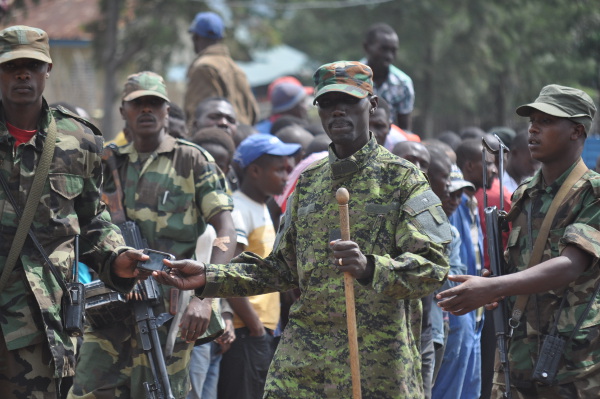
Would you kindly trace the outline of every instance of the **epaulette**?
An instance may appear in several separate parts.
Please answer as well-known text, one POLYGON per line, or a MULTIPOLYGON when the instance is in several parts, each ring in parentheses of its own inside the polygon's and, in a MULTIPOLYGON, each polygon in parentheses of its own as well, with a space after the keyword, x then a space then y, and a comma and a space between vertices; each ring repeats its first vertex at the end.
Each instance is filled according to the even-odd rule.
POLYGON ((591 169, 589 169, 587 173, 587 179, 589 182, 596 198, 600 198, 600 174, 598 174, 595 170, 591 169))
POLYGON ((55 110, 66 116, 76 120, 90 129, 95 135, 102 136, 102 134, 98 127, 96 127, 93 123, 82 117, 72 112, 66 108, 59 104, 55 109, 55 110))
POLYGON ((184 139, 176 138, 176 142, 177 142, 182 145, 185 145, 199 149, 208 162, 215 163, 215 160, 211 154, 206 150, 200 146, 194 143, 184 139))
POLYGON ((304 172, 307 172, 315 169, 319 167, 324 163, 327 163, 329 155, 328 155, 323 158, 316 160, 308 166, 305 168, 304 172))

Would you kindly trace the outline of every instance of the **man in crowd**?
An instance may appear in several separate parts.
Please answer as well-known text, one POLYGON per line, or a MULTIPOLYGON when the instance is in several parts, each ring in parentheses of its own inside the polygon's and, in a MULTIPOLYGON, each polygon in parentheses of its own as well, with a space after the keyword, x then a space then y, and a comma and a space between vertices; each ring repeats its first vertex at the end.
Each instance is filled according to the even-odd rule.
MULTIPOLYGON (((598 285, 600 281, 600 214, 598 204, 600 175, 586 168, 581 158, 586 136, 590 131, 596 108, 592 99, 584 91, 554 84, 543 88, 535 102, 517 107, 516 114, 529 118, 529 149, 533 158, 541 162, 541 168, 532 178, 525 181, 513 195, 513 206, 508 218, 512 225, 506 256, 508 273, 500 277, 454 276, 449 278, 463 284, 438 294, 439 304, 445 310, 461 315, 486 304, 496 307, 499 300, 507 301, 513 328, 509 349, 510 380, 512 398, 597 398, 600 394, 600 323, 598 319, 598 285), (548 369, 534 381, 533 372, 542 357, 549 361, 553 354, 558 356, 555 379, 548 369), (556 351, 543 350, 551 340, 564 342, 564 349, 556 351), (541 255, 528 267, 530 259, 539 247, 541 255), (548 215, 551 204, 558 206, 556 213, 548 215), (549 229, 542 225, 549 216, 549 229)), ((495 372, 493 397, 501 398, 506 389, 503 369, 495 372)))
MULTIPOLYGON (((215 127, 223 130, 223 132, 235 138, 239 127, 236 113, 231 103, 222 97, 210 98, 202 101, 196 108, 193 124, 192 137, 200 130, 211 127, 215 127)), ((240 182, 239 172, 233 166, 225 173, 231 190, 236 190, 240 182)))
POLYGON ((346 326, 343 272, 348 272, 355 280, 356 312, 363 397, 422 398, 421 358, 418 345, 420 326, 420 299, 439 287, 447 274, 448 265, 443 253, 445 244, 450 241, 450 229, 437 196, 432 192, 423 174, 411 164, 394 156, 378 145, 368 129, 369 116, 377 106, 377 98, 373 93, 371 68, 358 62, 339 61, 321 66, 314 75, 317 106, 323 127, 332 141, 328 157, 312 165, 303 172, 290 199, 271 254, 266 259, 246 251, 228 265, 205 265, 188 260, 170 263, 180 274, 155 273, 158 280, 184 288, 196 288, 199 296, 246 296, 300 287, 303 295, 292 306, 289 319, 267 377, 264 398, 294 397, 299 398, 330 397, 351 397, 350 359, 346 326), (338 205, 334 195, 339 187, 346 187, 350 194, 350 241, 340 240, 338 205))
POLYGON ((529 140, 529 133, 525 130, 517 134, 510 144, 510 151, 507 156, 507 163, 503 175, 503 184, 511 194, 515 191, 522 181, 531 176, 540 168, 541 164, 536 160, 532 158, 528 148, 529 140))
POLYGON ((414 106, 415 96, 412 79, 405 73, 393 65, 399 45, 399 39, 393 28, 384 23, 376 23, 369 28, 365 36, 363 47, 367 57, 363 61, 373 69, 374 93, 390 103, 392 122, 404 130, 411 130, 411 115, 414 106))
MULTIPOLYGON (((173 138, 167 132, 169 100, 162 77, 152 72, 141 72, 129 76, 124 86, 120 111, 127 129, 131 132, 132 142, 122 147, 110 147, 122 189, 124 211, 127 218, 137 224, 148 248, 173 254, 178 259, 193 257, 197 237, 204 232, 207 223, 213 226, 217 234, 211 258, 212 262, 225 263, 231 259, 235 246, 235 232, 231 216, 232 202, 227 190, 224 176, 206 151, 187 141, 173 138)), ((137 325, 133 316, 128 316, 120 323, 86 331, 71 395, 72 398, 93 398, 100 394, 112 397, 145 397, 144 382, 154 381, 148 360, 142 348, 137 325)), ((185 398, 189 389, 189 360, 194 343, 205 331, 209 325, 212 307, 210 299, 204 300, 194 297, 177 301, 181 306, 174 302, 177 296, 185 297, 184 291, 175 295, 166 287, 161 287, 164 307, 179 316, 181 323, 170 328, 180 329, 181 337, 176 340, 166 365, 174 398, 185 398)), ((119 188, 108 161, 104 173, 105 180, 104 191, 113 192, 119 188)), ((159 329, 162 335, 161 344, 165 345, 166 325, 159 329)))
POLYGON ((256 121, 258 114, 258 107, 245 74, 233 61, 227 47, 223 42, 224 34, 224 25, 221 17, 212 12, 202 12, 197 14, 189 29, 197 56, 188 70, 187 77, 187 86, 184 101, 184 108, 189 124, 192 119, 197 106, 202 100, 213 97, 225 97, 233 106, 240 123, 253 125, 256 121))
POLYGON ((277 79, 269 88, 269 99, 271 106, 271 115, 266 119, 257 123, 255 127, 259 133, 275 133, 272 131, 273 123, 282 116, 289 116, 300 119, 306 123, 308 122, 308 108, 307 91, 305 87, 300 84, 297 80, 281 79, 277 79))
POLYGON ((29 228, 15 207, 26 213, 28 199, 33 196, 35 176, 41 175, 45 178, 35 184, 42 187, 41 197, 35 205, 31 230, 63 280, 70 282, 74 258, 74 238, 79 234, 79 259, 94 268, 106 285, 121 292, 127 292, 133 287, 137 261, 147 259, 146 255, 125 247, 118 228, 111 223, 109 214, 100 199, 99 187, 102 181, 101 153, 103 144, 101 134, 95 126, 62 107, 50 110, 43 93, 52 68, 48 36, 42 29, 25 26, 13 26, 0 31, 0 90, 2 97, 0 108, 0 173, 7 186, 0 189, 0 287, 0 325, 2 332, 0 343, 0 398, 30 397, 61 398, 61 391, 68 390, 75 366, 75 349, 73 341, 63 328, 61 309, 62 291, 39 250, 31 240, 26 240, 20 251, 14 240, 20 224, 24 223, 26 235, 29 228), (46 147, 51 148, 48 178, 43 175, 40 160, 46 147), (14 206, 9 199, 9 192, 15 200, 14 206))

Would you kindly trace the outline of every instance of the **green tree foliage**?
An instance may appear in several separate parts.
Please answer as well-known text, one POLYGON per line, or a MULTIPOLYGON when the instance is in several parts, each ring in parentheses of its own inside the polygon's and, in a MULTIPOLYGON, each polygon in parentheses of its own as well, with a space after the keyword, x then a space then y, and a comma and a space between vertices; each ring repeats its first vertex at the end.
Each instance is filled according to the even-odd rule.
POLYGON ((444 130, 456 130, 469 125, 476 125, 487 129, 493 126, 508 125, 517 128, 524 126, 523 121, 513 116, 515 107, 534 98, 544 84, 555 83, 579 87, 594 95, 600 86, 600 0, 504 0, 500 2, 473 0, 398 0, 380 4, 332 9, 308 9, 297 11, 289 21, 282 25, 284 42, 305 51, 319 62, 328 62, 338 59, 359 59, 364 56, 362 45, 365 31, 374 22, 386 22, 396 30, 401 41, 396 64, 413 78, 416 92, 416 106, 414 114, 414 130, 426 138, 444 130))

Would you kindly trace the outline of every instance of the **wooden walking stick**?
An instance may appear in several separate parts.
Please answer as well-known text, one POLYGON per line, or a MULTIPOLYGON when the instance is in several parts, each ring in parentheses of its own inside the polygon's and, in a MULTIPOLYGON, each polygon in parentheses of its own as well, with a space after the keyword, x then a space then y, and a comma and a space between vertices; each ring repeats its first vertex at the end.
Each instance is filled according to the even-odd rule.
MULTIPOLYGON (((352 381, 353 399, 362 399, 361 389, 360 370, 358 349, 356 317, 354 287, 353 278, 350 273, 344 272, 345 295, 346 305, 347 321, 348 337, 350 353, 350 360, 352 381)), ((340 219, 341 239, 345 241, 350 240, 349 215, 348 209, 349 195, 348 190, 344 188, 339 188, 336 193, 336 197, 339 207, 340 219)))

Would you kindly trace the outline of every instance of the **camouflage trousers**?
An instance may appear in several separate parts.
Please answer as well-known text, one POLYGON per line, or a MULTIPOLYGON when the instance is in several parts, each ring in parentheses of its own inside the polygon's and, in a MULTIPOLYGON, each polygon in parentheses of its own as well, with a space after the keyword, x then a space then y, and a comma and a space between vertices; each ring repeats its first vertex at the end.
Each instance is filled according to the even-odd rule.
MULTIPOLYGON (((146 398, 143 382, 153 382, 153 377, 147 356, 141 346, 137 326, 131 323, 125 323, 97 330, 86 330, 75 373, 73 386, 68 395, 68 399, 104 399, 127 398, 146 398)), ((188 344, 178 338, 175 344, 172 356, 166 362, 167 370, 174 398, 185 398, 189 390, 189 365, 193 344, 188 344)), ((166 327, 162 326, 159 330, 163 346, 166 334, 166 327)))
POLYGON ((70 385, 71 377, 63 378, 54 378, 54 368, 52 364, 52 357, 46 342, 41 343, 15 350, 8 351, 3 335, 0 339, 0 398, 31 399, 56 399, 61 397, 60 392, 61 385, 70 385))

